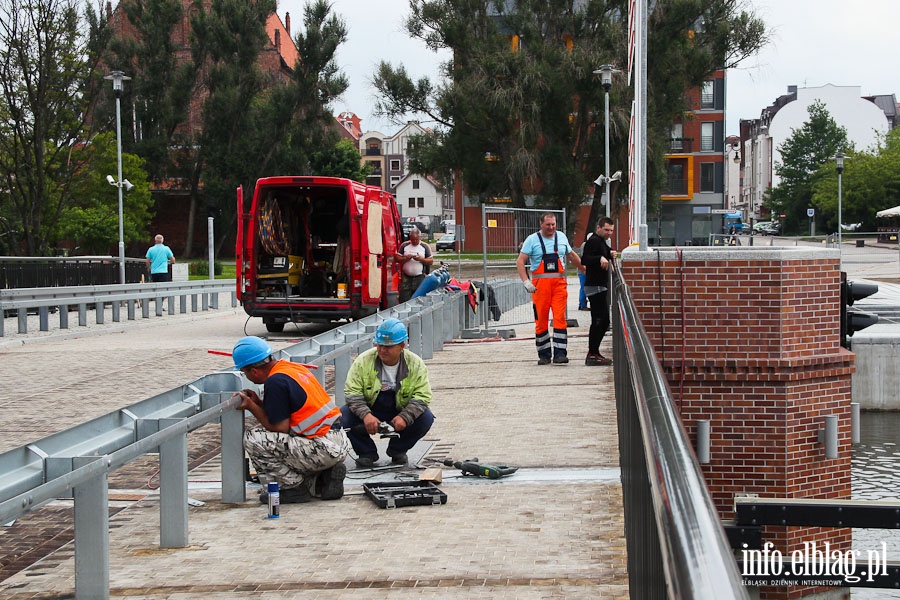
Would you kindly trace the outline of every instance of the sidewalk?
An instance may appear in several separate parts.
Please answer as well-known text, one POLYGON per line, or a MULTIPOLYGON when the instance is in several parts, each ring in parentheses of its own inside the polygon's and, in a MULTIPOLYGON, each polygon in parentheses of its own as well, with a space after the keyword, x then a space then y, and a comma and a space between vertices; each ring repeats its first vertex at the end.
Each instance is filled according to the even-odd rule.
MULTIPOLYGON (((266 520, 266 508, 254 502, 258 486, 249 483, 247 503, 227 506, 219 502, 217 459, 190 472, 190 497, 206 503, 189 511, 190 547, 182 549, 159 549, 158 495, 152 490, 109 490, 122 497, 130 493, 140 498, 111 518, 110 555, 110 597, 157 599, 218 598, 371 598, 375 596, 399 598, 628 598, 612 368, 584 366, 589 314, 577 311, 577 279, 569 281, 569 315, 580 323, 569 331, 570 365, 537 366, 532 326, 516 327, 516 338, 504 341, 473 341, 448 344, 428 362, 434 394, 435 424, 426 440, 431 444, 426 457, 465 459, 520 467, 516 474, 500 480, 462 479, 456 469, 445 467, 440 488, 448 497, 446 505, 380 509, 360 489, 373 473, 350 471, 346 483, 347 495, 340 501, 281 506, 281 519, 266 520)), ((69 544, 42 561, 0 583, 0 596, 8 599, 55 598, 74 594, 74 546, 69 544)), ((409 468, 395 477, 414 479, 421 472, 409 468)), ((611 355, 609 337, 601 351, 611 355)))

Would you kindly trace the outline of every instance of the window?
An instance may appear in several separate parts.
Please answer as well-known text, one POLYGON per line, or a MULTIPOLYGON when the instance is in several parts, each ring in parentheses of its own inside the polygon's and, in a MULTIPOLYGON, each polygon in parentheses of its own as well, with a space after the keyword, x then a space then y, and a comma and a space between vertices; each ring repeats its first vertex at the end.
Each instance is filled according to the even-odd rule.
POLYGON ((391 176, 390 179, 390 183, 392 188, 396 187, 396 186, 399 182, 400 178, 399 176, 391 176))
POLYGON ((706 109, 713 109, 715 106, 715 83, 711 80, 703 82, 701 89, 701 108, 706 109))
POLYGON ((683 124, 679 123, 674 123, 671 128, 671 151, 682 151, 684 147, 683 132, 683 124))
POLYGON ((715 192, 715 163, 711 163, 701 163, 700 168, 700 192, 715 192))
POLYGON ((409 208, 415 208, 416 206, 416 202, 415 198, 410 197, 409 199, 408 197, 408 204, 409 208))
POLYGON ((419 197, 418 199, 417 197, 418 207, 419 208, 424 208, 424 199, 423 197, 419 197))
POLYGON ((412 188, 415 189, 419 189, 419 183, 420 183, 418 179, 413 179, 412 182, 412 188))
POLYGON ((400 160, 396 159, 392 159, 390 162, 390 170, 393 171, 399 171, 401 168, 400 164, 400 160))
POLYGON ((712 151, 714 148, 713 140, 714 140, 714 122, 705 122, 701 124, 701 151, 712 151))
POLYGON ((687 188, 684 173, 684 164, 680 162, 669 162, 667 169, 667 184, 665 192, 672 195, 683 195, 687 193, 687 188))

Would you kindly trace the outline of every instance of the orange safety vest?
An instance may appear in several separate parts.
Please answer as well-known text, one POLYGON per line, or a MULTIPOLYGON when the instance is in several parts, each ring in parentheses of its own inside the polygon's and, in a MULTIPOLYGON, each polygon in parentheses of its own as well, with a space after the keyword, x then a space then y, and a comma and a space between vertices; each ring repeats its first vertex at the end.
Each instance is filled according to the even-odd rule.
POLYGON ((307 399, 301 408, 290 415, 290 434, 311 438, 321 437, 329 433, 331 426, 340 416, 340 410, 315 377, 304 366, 285 360, 278 360, 268 375, 279 373, 284 374, 296 381, 307 394, 307 399))

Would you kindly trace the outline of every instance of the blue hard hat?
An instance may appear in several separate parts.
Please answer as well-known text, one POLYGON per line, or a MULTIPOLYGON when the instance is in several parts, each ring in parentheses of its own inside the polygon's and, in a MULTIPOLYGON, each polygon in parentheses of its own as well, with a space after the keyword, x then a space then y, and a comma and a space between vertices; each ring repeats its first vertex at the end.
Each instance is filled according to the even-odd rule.
POLYGON ((408 339, 408 334, 406 328, 401 321, 395 318, 389 318, 382 322, 378 327, 374 336, 374 342, 376 345, 389 346, 400 344, 408 339))
POLYGON ((265 341, 258 337, 254 336, 247 336, 239 340, 235 345, 232 352, 232 356, 236 369, 240 369, 245 367, 262 361, 275 352, 265 341))

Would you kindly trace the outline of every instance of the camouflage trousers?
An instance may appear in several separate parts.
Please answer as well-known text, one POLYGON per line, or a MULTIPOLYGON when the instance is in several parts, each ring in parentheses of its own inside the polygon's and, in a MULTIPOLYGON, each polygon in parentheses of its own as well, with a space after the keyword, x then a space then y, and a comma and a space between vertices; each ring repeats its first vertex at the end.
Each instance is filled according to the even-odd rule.
POLYGON ((284 489, 295 488, 305 484, 309 487, 311 493, 315 492, 315 482, 317 474, 345 460, 348 454, 350 445, 345 433, 342 429, 333 429, 325 436, 311 439, 299 436, 272 432, 260 427, 244 432, 244 448, 255 467, 261 483, 278 482, 280 487, 284 489))

